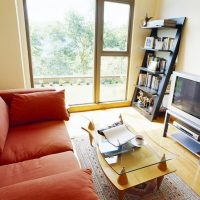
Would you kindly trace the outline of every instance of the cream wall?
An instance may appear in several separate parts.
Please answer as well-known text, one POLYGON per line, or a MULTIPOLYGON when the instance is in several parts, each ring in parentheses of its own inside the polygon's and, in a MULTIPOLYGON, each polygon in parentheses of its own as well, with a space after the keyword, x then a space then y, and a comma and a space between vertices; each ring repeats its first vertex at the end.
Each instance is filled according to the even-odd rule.
POLYGON ((0 89, 19 88, 23 88, 24 86, 24 82, 22 65, 21 58, 20 44, 17 19, 15 1, 13 0, 0 0, 0 55, 0 89))
POLYGON ((200 1, 196 0, 175 0, 177 1, 171 0, 161 0, 157 2, 156 16, 159 18, 183 17, 187 17, 187 18, 183 33, 179 52, 178 60, 176 68, 176 71, 182 71, 186 72, 200 75, 200 63, 199 61, 200 57, 200 53, 199 49, 200 45, 200 21, 199 23, 200 15, 200 1))
POLYGON ((144 54, 144 50, 141 49, 144 45, 145 38, 150 34, 150 31, 148 30, 141 29, 141 24, 147 12, 149 17, 150 16, 155 16, 155 13, 157 9, 157 1, 159 0, 135 0, 134 10, 134 14, 133 19, 134 19, 133 24, 132 41, 131 58, 130 64, 129 75, 128 95, 128 100, 131 101, 132 99, 133 93, 139 72, 139 67, 141 66, 144 54))

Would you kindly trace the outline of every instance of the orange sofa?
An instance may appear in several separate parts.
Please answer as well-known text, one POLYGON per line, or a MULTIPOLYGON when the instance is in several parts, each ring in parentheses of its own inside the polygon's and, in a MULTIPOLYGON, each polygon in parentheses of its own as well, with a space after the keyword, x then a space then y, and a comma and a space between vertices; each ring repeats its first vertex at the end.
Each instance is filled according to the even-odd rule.
POLYGON ((47 200, 61 199, 70 200, 99 200, 94 190, 91 174, 91 170, 87 169, 80 169, 78 162, 73 152, 73 148, 65 125, 64 120, 68 120, 69 116, 65 108, 64 101, 64 91, 56 91, 52 89, 31 89, 16 90, 0 91, 0 181, 0 200, 21 200, 25 199, 40 200, 44 199, 47 200))

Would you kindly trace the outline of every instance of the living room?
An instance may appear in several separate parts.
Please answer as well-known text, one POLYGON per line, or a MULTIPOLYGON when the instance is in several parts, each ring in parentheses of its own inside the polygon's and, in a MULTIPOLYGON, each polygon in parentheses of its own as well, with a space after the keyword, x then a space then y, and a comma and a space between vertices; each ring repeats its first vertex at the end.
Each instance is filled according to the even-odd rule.
MULTIPOLYGON (((66 124, 70 136, 77 152, 78 157, 82 155, 80 144, 79 137, 84 135, 88 137, 87 131, 84 131, 81 127, 88 129, 87 124, 95 121, 94 125, 100 121, 109 121, 112 117, 116 121, 120 114, 124 122, 129 125, 138 133, 146 132, 152 136, 153 140, 164 144, 167 149, 179 155, 173 159, 176 175, 182 181, 180 184, 187 192, 183 192, 181 197, 177 197, 181 190, 177 192, 177 196, 173 196, 174 199, 187 199, 188 196, 184 193, 189 193, 193 199, 198 199, 200 194, 199 186, 199 158, 188 150, 171 139, 162 137, 164 126, 164 114, 152 122, 147 119, 133 106, 132 101, 140 70, 139 66, 141 66, 145 53, 143 49, 145 40, 150 34, 150 30, 145 30, 141 28, 146 15, 153 18, 150 20, 186 17, 183 29, 177 58, 175 61, 175 71, 183 73, 188 73, 199 76, 200 72, 198 68, 198 52, 196 47, 199 42, 198 34, 200 31, 197 20, 199 15, 198 10, 199 3, 196 1, 184 1, 160 0, 137 0, 133 1, 129 0, 125 2, 131 4, 129 12, 129 29, 127 47, 127 52, 113 52, 109 53, 97 51, 94 59, 97 67, 93 69, 94 79, 93 85, 91 85, 91 78, 85 77, 85 83, 79 82, 80 77, 76 78, 76 93, 73 89, 75 85, 70 79, 65 88, 66 92, 65 96, 69 105, 68 110, 70 114, 69 120, 66 124), (125 79, 123 73, 123 88, 116 92, 119 88, 117 84, 121 83, 116 76, 114 80, 116 87, 112 90, 106 90, 111 88, 112 84, 107 81, 102 82, 101 71, 101 67, 98 61, 101 56, 105 57, 112 56, 127 57, 128 61, 125 79), (118 98, 124 97, 118 101, 118 98)), ((34 75, 30 52, 30 43, 28 44, 27 26, 31 27, 30 14, 31 10, 24 11, 24 4, 32 1, 30 0, 25 1, 19 0, 2 0, 0 3, 0 13, 1 34, 0 41, 1 45, 0 50, 1 54, 0 65, 0 91, 12 89, 29 89, 38 83, 44 89, 51 88, 52 78, 48 83, 40 81, 36 82, 38 77, 34 75), (28 25, 26 16, 29 17, 28 25)), ((101 181, 106 181, 109 185, 104 185, 98 188, 98 194, 100 199, 117 199, 115 189, 106 178, 107 173, 103 169, 104 173, 101 172, 104 177, 101 181), (102 192, 105 188, 114 190, 109 194, 113 197, 106 196, 102 196, 102 192)), ((163 199, 170 199, 169 192, 160 194, 152 193, 156 196, 140 197, 143 199, 148 198, 153 199, 158 195, 164 195, 163 199)), ((90 161, 81 164, 90 168, 95 169, 88 165, 90 161)), ((103 1, 97 1, 97 5, 101 8, 103 1)), ((99 179, 94 179, 96 189, 97 187, 99 179)), ((59 88, 63 84, 62 80, 58 80, 59 88)), ((94 149, 87 142, 87 149, 94 149)), ((102 28, 101 19, 98 23, 101 30, 102 28)), ((169 132, 174 128, 169 126, 169 132)), ((88 159, 82 156, 82 160, 88 159)), ((127 195, 124 199, 130 199, 127 195)), ((104 1, 109 3, 113 1, 104 1)), ((83 9, 85 6, 79 6, 83 9)), ((177 178, 175 184, 179 181, 177 178)), ((176 193, 173 189, 173 194, 176 193)), ((162 197, 157 196, 158 199, 162 197)))

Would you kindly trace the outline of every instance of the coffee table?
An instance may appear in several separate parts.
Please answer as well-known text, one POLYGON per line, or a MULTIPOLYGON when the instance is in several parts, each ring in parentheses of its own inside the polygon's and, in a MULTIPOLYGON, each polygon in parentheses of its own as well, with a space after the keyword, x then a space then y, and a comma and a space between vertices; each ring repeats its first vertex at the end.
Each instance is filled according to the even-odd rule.
POLYGON ((162 149, 162 147, 155 147, 145 133, 139 133, 143 135, 145 141, 145 145, 138 147, 134 148, 134 150, 117 156, 113 159, 115 163, 110 163, 110 159, 104 157, 104 155, 99 151, 98 144, 106 138, 98 134, 96 130, 88 130, 91 139, 93 137, 97 152, 98 159, 102 169, 107 177, 110 181, 118 190, 119 199, 122 200, 126 191, 136 186, 151 180, 156 179, 157 189, 159 188, 165 175, 166 175, 175 171, 174 167, 170 161, 175 158, 175 155, 165 149, 162 149))

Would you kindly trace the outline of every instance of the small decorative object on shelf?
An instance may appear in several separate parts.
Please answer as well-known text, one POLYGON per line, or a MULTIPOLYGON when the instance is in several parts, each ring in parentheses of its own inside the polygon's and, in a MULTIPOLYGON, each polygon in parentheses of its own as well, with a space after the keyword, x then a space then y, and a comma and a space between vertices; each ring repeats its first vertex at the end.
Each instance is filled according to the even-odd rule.
POLYGON ((160 19, 158 20, 153 20, 149 21, 149 19, 146 24, 146 27, 152 28, 156 27, 160 28, 158 27, 165 27, 163 26, 170 27, 176 27, 177 23, 177 21, 172 19, 160 19))
POLYGON ((143 22, 143 26, 146 27, 149 20, 153 18, 152 17, 148 17, 148 16, 147 12, 145 18, 143 22))
POLYGON ((144 48, 147 49, 153 49, 154 47, 154 37, 146 37, 144 48))
POLYGON ((153 98, 151 98, 149 99, 149 103, 148 112, 151 113, 152 113, 154 102, 153 98))
POLYGON ((186 18, 184 17, 168 19, 154 20, 150 20, 147 14, 142 28, 147 29, 151 29, 150 37, 145 37, 144 48, 142 48, 145 52, 143 60, 138 77, 137 85, 136 85, 132 101, 132 105, 137 108, 139 112, 140 112, 151 121, 157 116, 159 115, 159 111, 162 104, 163 99, 166 93, 167 86, 170 81, 170 77, 174 69, 176 59, 178 54, 180 43, 182 31, 186 18))
POLYGON ((140 89, 139 94, 137 97, 138 101, 137 100, 138 103, 139 108, 140 107, 144 107, 143 99, 144 97, 143 96, 144 94, 140 89))
POLYGON ((144 95, 144 91, 143 93, 140 89, 139 94, 137 97, 137 101, 138 99, 137 103, 140 108, 142 108, 147 112, 151 113, 151 109, 153 106, 153 98, 151 98, 147 96, 144 95))

